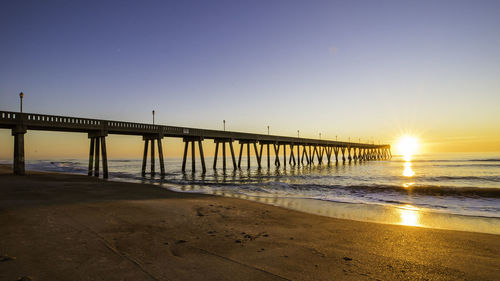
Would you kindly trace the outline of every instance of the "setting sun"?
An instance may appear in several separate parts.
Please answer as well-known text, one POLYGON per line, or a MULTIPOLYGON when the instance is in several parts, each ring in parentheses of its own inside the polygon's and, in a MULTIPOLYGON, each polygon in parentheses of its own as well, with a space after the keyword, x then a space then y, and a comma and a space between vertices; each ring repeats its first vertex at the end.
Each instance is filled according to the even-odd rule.
POLYGON ((419 147, 419 142, 417 138, 413 136, 405 135, 400 138, 397 143, 396 147, 397 153, 406 156, 404 157, 409 157, 417 153, 418 153, 419 147))

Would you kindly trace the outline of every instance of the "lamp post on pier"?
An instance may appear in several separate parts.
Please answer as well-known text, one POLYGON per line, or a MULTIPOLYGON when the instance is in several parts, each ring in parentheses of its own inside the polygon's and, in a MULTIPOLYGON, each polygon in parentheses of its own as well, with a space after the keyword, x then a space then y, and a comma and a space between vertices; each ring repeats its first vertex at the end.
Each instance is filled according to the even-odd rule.
POLYGON ((153 122, 153 126, 155 123, 155 110, 152 110, 153 122))
POLYGON ((223 129, 225 132, 225 126, 226 120, 223 120, 223 129))
POLYGON ((301 131, 297 130, 297 137, 300 138, 300 132, 301 131))
POLYGON ((20 99, 20 111, 22 114, 23 110, 23 100, 24 94, 22 91, 19 95, 20 99))
POLYGON ((319 133, 319 138, 321 141, 321 133, 319 133))
POLYGON ((270 129, 269 125, 267 126, 268 136, 270 133, 270 129))

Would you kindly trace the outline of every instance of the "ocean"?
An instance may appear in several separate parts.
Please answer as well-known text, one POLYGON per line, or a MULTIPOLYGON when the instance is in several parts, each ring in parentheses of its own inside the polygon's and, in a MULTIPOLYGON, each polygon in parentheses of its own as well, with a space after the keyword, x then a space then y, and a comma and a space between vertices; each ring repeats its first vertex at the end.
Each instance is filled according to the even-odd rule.
MULTIPOLYGON (((229 157, 227 171, 211 169, 213 158, 206 158, 207 166, 207 173, 202 175, 199 160, 197 158, 197 171, 193 174, 190 170, 191 164, 188 158, 186 175, 181 172, 182 158, 165 158, 166 176, 162 179, 159 174, 159 163, 156 163, 156 176, 146 175, 145 179, 141 175, 142 159, 108 159, 109 173, 109 180, 133 182, 150 183, 178 192, 194 192, 246 199, 325 216, 383 223, 500 234, 500 153, 474 154, 442 154, 413 156, 409 162, 404 157, 395 155, 391 160, 379 161, 334 163, 310 166, 285 166, 267 168, 263 157, 263 168, 257 170, 257 163, 252 159, 251 168, 247 170, 245 157, 241 169, 233 170, 229 157)), ((27 170, 32 170, 82 174, 87 174, 88 159, 50 159, 46 160, 28 160, 26 166, 27 170)), ((221 158, 217 164, 221 166, 221 158)))

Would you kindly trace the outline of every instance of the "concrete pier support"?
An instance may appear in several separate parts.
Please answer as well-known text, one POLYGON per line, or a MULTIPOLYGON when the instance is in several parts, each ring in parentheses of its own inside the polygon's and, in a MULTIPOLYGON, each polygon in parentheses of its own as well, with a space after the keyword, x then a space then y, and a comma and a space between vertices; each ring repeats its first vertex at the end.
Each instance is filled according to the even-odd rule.
POLYGON ((251 165, 251 163, 250 144, 253 144, 257 161, 259 168, 261 164, 259 153, 256 146, 257 142, 256 140, 239 140, 240 147, 240 151, 238 161, 238 168, 241 168, 241 164, 242 156, 245 144, 246 144, 247 158, 247 168, 250 169, 251 165))
POLYGON ((309 165, 310 161, 307 151, 307 147, 308 146, 304 145, 303 145, 302 149, 303 147, 301 158, 301 164, 304 165, 304 157, 306 160, 306 164, 309 165))
POLYGON ((275 164, 277 167, 281 166, 279 156, 280 145, 278 144, 274 144, 275 156, 275 164))
POLYGON ((253 144, 255 155, 257 160, 257 164, 259 169, 261 168, 261 162, 262 146, 260 152, 260 154, 257 147, 257 143, 255 141, 253 144))
POLYGON ((308 164, 313 165, 314 163, 314 156, 313 154, 311 145, 308 146, 309 154, 309 159, 308 164))
POLYGON ((270 168, 270 144, 266 144, 267 148, 267 167, 270 168))
POLYGON ((317 157, 318 156, 317 153, 317 147, 315 144, 312 149, 311 156, 311 161, 314 165, 314 161, 315 155, 317 158, 319 164, 319 157, 317 157))
POLYGON ((327 147, 325 148, 326 152, 327 160, 327 164, 330 165, 331 161, 332 151, 332 147, 327 147))
POLYGON ((194 173, 196 172, 196 151, 195 153, 196 148, 195 143, 198 142, 198 148, 199 150, 202 167, 202 172, 206 174, 206 168, 203 149, 202 144, 203 138, 199 137, 184 137, 183 140, 185 144, 184 149, 182 167, 182 172, 185 173, 186 169, 187 155, 189 147, 189 144, 191 144, 191 172, 194 173))
POLYGON ((324 152, 324 147, 320 146, 316 151, 319 164, 321 165, 322 163, 324 152))
POLYGON ((290 148, 289 163, 292 167, 292 165, 295 166, 297 164, 295 158, 294 149, 295 145, 292 143, 291 145, 290 143, 290 148))
MULTIPOLYGON (((216 144, 216 148, 215 150, 213 168, 216 169, 217 167, 218 154, 219 146, 220 144, 222 147, 222 154, 223 170, 226 170, 226 143, 230 144, 229 145, 233 167, 235 169, 237 169, 237 164, 234 152, 233 144, 232 144, 234 140, 232 139, 214 139, 214 143, 216 144)), ((202 149, 201 147, 200 152, 202 149)))
POLYGON ((25 175, 25 159, 24 140, 24 136, 27 131, 25 127, 23 126, 17 126, 16 128, 12 130, 12 136, 14 136, 14 150, 13 167, 13 171, 15 175, 25 175))
POLYGON ((335 161, 336 163, 340 162, 337 160, 339 159, 338 157, 339 151, 339 147, 334 147, 333 149, 334 151, 335 157, 335 161))
POLYGON ((342 156, 342 160, 344 164, 346 160, 345 156, 345 153, 346 147, 341 147, 342 156))
POLYGON ((150 143, 150 172, 151 176, 154 176, 156 172, 155 169, 155 140, 158 148, 158 153, 160 165, 160 174, 163 178, 165 175, 165 169, 163 152, 162 143, 163 135, 157 134, 152 135, 143 135, 144 145, 144 151, 143 156, 142 169, 141 173, 143 177, 146 175, 147 158, 149 145, 150 143))
POLYGON ((99 167, 100 161, 100 155, 102 158, 103 178, 108 178, 109 174, 108 173, 108 164, 107 157, 106 140, 107 132, 89 132, 88 137, 90 141, 89 161, 88 174, 90 177, 93 173, 94 176, 99 177, 99 173, 100 171, 99 167))
POLYGON ((286 151, 286 144, 283 144, 283 166, 286 167, 286 162, 287 158, 286 151))

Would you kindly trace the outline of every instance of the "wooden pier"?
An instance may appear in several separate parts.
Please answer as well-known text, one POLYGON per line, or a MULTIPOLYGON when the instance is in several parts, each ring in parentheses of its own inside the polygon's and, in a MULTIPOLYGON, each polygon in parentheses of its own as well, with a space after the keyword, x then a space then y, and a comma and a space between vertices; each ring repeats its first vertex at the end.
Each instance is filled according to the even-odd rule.
POLYGON ((160 162, 160 175, 165 176, 165 167, 163 157, 162 139, 166 137, 177 138, 182 138, 185 143, 183 156, 182 171, 186 172, 186 165, 189 149, 191 152, 191 171, 196 172, 196 149, 201 161, 202 172, 206 172, 206 165, 203 150, 203 140, 213 140, 216 146, 213 165, 213 169, 217 168, 219 145, 222 150, 222 168, 227 169, 226 152, 226 145, 230 150, 233 169, 241 168, 242 155, 246 151, 247 161, 246 166, 250 169, 252 149, 259 169, 263 166, 262 157, 266 156, 266 167, 275 166, 279 167, 321 164, 334 162, 386 160, 392 157, 389 144, 380 145, 304 138, 203 129, 127 122, 41 114, 0 111, 0 128, 11 129, 14 140, 14 155, 13 160, 14 174, 21 175, 25 174, 24 136, 28 130, 38 130, 87 133, 90 140, 89 165, 88 170, 89 175, 99 176, 99 166, 102 162, 103 177, 108 178, 108 171, 106 145, 106 138, 109 134, 130 135, 142 136, 144 141, 144 149, 142 169, 142 176, 146 174, 148 150, 150 151, 150 174, 155 175, 155 142, 158 149, 158 155, 160 162), (238 159, 236 159, 233 143, 237 141, 240 146, 238 159), (271 147, 274 151, 275 162, 271 164, 271 147))

